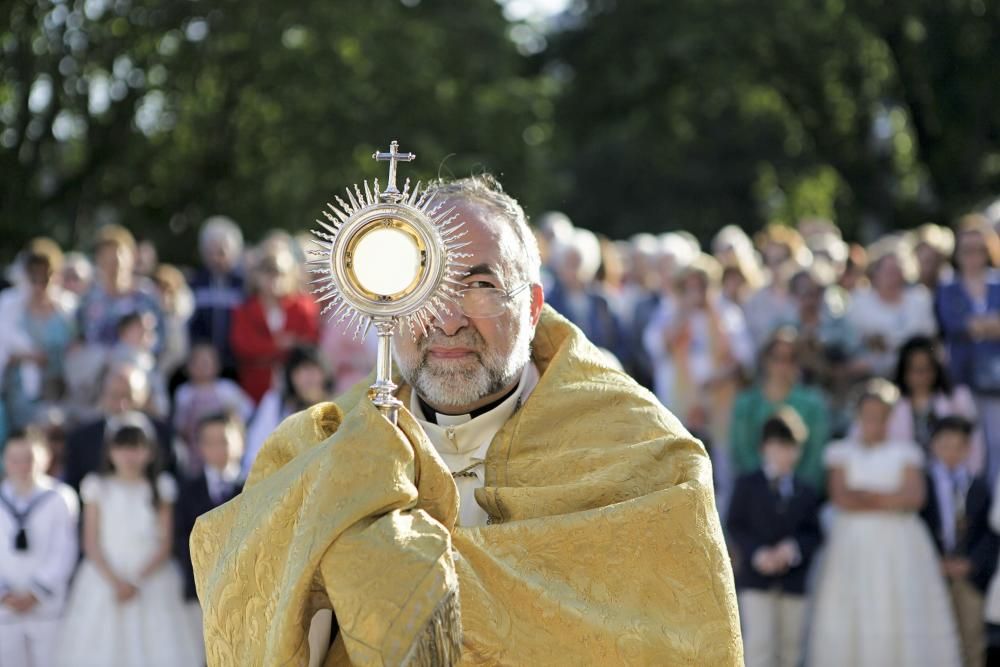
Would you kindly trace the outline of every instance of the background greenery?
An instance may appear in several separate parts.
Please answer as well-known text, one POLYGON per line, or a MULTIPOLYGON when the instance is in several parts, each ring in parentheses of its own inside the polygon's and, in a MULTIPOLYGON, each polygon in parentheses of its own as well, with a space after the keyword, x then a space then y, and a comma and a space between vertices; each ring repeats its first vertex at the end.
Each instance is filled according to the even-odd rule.
POLYGON ((115 220, 156 241, 167 259, 190 261, 198 223, 216 211, 237 218, 253 240, 272 227, 304 229, 333 193, 358 180, 383 174, 369 154, 394 137, 420 157, 402 173, 422 178, 493 170, 533 214, 558 207, 579 224, 616 236, 683 228, 706 238, 725 223, 756 229, 765 222, 814 215, 833 217, 852 238, 931 220, 944 222, 1000 193, 1000 3, 989 0, 670 0, 598 0, 571 3, 567 11, 546 21, 510 21, 495 0, 370 0, 366 2, 227 0, 0 0, 0 254, 9 258, 26 239, 42 232, 83 248, 96 224, 115 220))

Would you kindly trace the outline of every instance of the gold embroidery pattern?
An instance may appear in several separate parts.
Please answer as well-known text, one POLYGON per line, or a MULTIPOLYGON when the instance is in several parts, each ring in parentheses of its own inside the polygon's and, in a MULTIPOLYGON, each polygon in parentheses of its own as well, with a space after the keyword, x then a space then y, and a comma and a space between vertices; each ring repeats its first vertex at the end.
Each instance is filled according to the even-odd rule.
POLYGON ((573 665, 588 664, 742 666, 742 652, 732 575, 714 505, 710 465, 703 447, 647 392, 605 364, 577 329, 546 307, 533 343, 534 359, 542 374, 536 389, 493 440, 484 465, 485 485, 475 497, 490 515, 490 526, 456 529, 457 493, 453 478, 411 415, 403 409, 395 430, 363 400, 366 381, 333 404, 323 404, 286 420, 264 447, 244 495, 200 519, 191 543, 203 603, 210 666, 306 665, 305 629, 317 604, 335 607, 342 631, 324 665, 399 665, 445 597, 459 591, 462 632, 461 665, 573 665))

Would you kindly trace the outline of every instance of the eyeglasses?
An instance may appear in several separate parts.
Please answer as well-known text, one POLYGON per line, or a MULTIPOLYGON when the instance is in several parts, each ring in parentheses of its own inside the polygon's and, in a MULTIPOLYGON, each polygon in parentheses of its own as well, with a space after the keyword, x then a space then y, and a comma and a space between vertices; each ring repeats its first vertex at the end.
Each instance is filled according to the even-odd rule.
POLYGON ((472 287, 463 289, 457 291, 458 306, 462 313, 468 317, 475 318, 492 318, 502 316, 511 300, 529 287, 531 283, 525 283, 511 290, 505 290, 501 288, 476 288, 472 287))

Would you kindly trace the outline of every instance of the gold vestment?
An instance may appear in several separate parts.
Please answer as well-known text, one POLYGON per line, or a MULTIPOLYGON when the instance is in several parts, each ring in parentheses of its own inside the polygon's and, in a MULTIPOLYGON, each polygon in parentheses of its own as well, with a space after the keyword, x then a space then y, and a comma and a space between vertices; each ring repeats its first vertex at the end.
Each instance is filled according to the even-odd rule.
MULTIPOLYGON (((453 478, 411 414, 402 409, 396 429, 366 400, 366 382, 331 403, 319 404, 286 419, 264 445, 242 495, 199 519, 190 544, 203 608, 208 662, 211 667, 306 665, 308 658, 307 632, 312 615, 321 608, 334 608, 340 633, 324 664, 394 665, 448 655, 448 641, 461 639, 461 665, 681 665, 719 667, 742 665, 742 650, 733 577, 715 505, 710 462, 704 449, 651 394, 605 363, 599 351, 572 325, 546 306, 534 337, 532 357, 542 375, 535 389, 493 439, 485 463, 485 484, 475 496, 491 517, 490 526, 455 528, 458 500, 453 478)), ((402 387, 399 397, 408 405, 409 387, 402 387)))

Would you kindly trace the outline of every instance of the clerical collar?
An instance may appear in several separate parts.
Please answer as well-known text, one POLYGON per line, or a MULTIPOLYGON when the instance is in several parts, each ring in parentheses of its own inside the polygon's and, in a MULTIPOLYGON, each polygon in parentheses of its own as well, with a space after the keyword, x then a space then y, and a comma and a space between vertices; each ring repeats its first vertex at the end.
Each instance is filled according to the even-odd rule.
POLYGON ((414 392, 419 403, 420 408, 427 421, 442 426, 450 426, 465 423, 498 407, 514 394, 520 387, 522 383, 518 382, 505 394, 488 404, 474 410, 467 414, 455 415, 448 415, 436 412, 418 393, 414 392))

